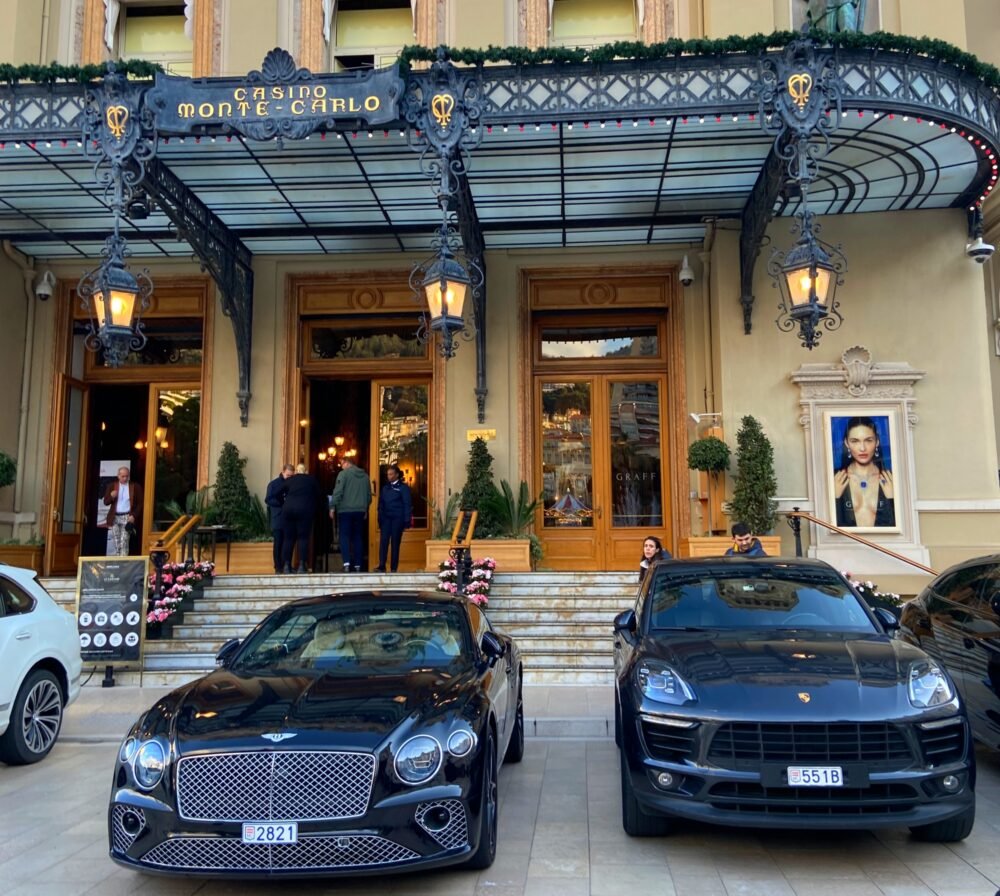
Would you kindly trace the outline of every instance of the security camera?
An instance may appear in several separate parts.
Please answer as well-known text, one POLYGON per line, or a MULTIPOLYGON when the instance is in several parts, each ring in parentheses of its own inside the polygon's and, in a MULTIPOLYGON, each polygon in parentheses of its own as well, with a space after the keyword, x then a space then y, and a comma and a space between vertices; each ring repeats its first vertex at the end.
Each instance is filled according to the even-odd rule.
POLYGON ((983 264, 995 253, 995 247, 991 244, 984 242, 981 236, 977 236, 974 242, 967 244, 965 252, 967 256, 979 264, 983 264))
POLYGON ((690 268, 687 255, 685 255, 683 259, 682 265, 678 275, 680 281, 683 286, 688 287, 692 285, 695 279, 693 270, 690 268))
POLYGON ((42 301, 48 300, 53 295, 56 284, 56 276, 50 271, 45 271, 40 276, 34 287, 34 291, 37 298, 42 301))
POLYGON ((690 412, 689 416, 693 423, 696 425, 700 423, 700 416, 698 413, 690 412))

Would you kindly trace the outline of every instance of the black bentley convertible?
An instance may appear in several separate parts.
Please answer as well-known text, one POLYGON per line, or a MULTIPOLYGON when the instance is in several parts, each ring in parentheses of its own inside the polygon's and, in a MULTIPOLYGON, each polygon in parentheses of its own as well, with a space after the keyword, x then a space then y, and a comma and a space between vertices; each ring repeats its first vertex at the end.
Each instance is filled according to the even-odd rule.
POLYGON ((116 765, 109 811, 110 856, 120 864, 143 871, 204 876, 288 876, 378 873, 455 864, 487 868, 495 857, 498 810, 497 772, 501 759, 520 761, 524 743, 520 653, 510 638, 493 629, 481 609, 464 598, 435 593, 382 591, 340 594, 290 602, 264 619, 243 642, 230 641, 218 652, 219 670, 170 693, 137 720, 122 744, 116 765))
POLYGON ((839 573, 820 561, 720 559, 656 563, 644 580, 635 606, 615 619, 616 737, 621 750, 621 798, 624 830, 631 835, 664 834, 681 818, 753 827, 836 828, 908 827, 916 838, 937 841, 960 841, 972 831, 975 815, 975 764, 969 727, 961 700, 945 669, 920 649, 888 637, 897 620, 887 610, 870 610, 839 573))

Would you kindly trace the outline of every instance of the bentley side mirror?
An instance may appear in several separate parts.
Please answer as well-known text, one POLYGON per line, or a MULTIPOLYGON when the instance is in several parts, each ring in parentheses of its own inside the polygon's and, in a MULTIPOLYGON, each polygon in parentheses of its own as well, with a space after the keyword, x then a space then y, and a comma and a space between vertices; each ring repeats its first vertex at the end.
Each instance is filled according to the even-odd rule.
POLYGON ((225 642, 219 650, 216 655, 215 661, 217 666, 227 667, 234 656, 241 643, 241 639, 233 638, 225 642))
POLYGON ((992 610, 995 615, 1000 616, 1000 592, 995 592, 990 600, 990 606, 992 610))
POLYGON ((481 644, 481 649, 489 664, 492 665, 505 654, 505 647, 502 641, 491 631, 487 631, 483 633, 481 644))

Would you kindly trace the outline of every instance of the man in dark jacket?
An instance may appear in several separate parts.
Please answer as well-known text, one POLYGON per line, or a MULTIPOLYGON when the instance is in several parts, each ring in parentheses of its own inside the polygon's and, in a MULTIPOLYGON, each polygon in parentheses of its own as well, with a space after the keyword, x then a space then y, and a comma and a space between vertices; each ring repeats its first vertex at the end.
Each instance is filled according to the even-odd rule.
POLYGON ((308 573, 309 543, 315 516, 320 503, 321 493, 319 485, 315 478, 307 472, 305 466, 300 463, 286 482, 286 492, 282 510, 283 532, 283 572, 292 573, 291 563, 293 552, 298 546, 298 565, 295 571, 299 573, 308 573))
POLYGON ((387 482, 380 489, 377 511, 380 534, 379 563, 376 572, 386 572, 386 561, 391 543, 391 557, 390 570, 395 573, 398 569, 400 548, 403 531, 410 527, 412 516, 412 501, 410 489, 403 480, 399 467, 395 464, 389 464, 386 469, 387 482))
POLYGON ((294 467, 289 464, 285 464, 276 478, 269 482, 266 490, 265 503, 269 510, 269 516, 273 542, 273 560, 275 573, 281 573, 283 569, 283 530, 282 511, 287 490, 286 481, 294 472, 294 467))
POLYGON ((767 555, 758 539, 752 533, 749 526, 742 522, 738 522, 733 525, 731 530, 734 541, 733 546, 727 550, 725 556, 737 556, 747 558, 766 557, 767 555))

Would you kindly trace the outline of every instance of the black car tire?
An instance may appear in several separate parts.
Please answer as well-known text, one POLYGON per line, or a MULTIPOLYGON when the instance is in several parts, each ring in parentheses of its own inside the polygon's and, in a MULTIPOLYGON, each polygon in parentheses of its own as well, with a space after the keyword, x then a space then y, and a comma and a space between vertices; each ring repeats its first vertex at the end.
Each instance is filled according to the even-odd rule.
POLYGON ((19 690, 12 707, 8 728, 0 738, 0 760, 9 765, 24 765, 39 761, 47 755, 57 739, 63 717, 64 700, 60 684, 52 673, 43 669, 38 669, 26 677, 19 690))
POLYGON ((943 843, 958 842, 965 839, 972 831, 975 820, 975 806, 974 804, 961 814, 952 818, 925 825, 909 828, 914 839, 923 842, 939 842, 943 843))
POLYGON ((622 728, 621 713, 620 698, 616 689, 615 697, 614 734, 616 746, 620 748, 623 746, 622 741, 622 728))
POLYGON ((521 761, 524 754, 525 737, 523 705, 523 693, 522 684, 520 679, 518 685, 515 722, 504 758, 504 762, 513 764, 521 761))
POLYGON ((477 870, 487 869, 493 864, 496 855, 498 815, 497 751, 494 736, 490 733, 484 746, 482 775, 483 779, 483 787, 480 811, 480 833, 478 848, 464 864, 466 868, 477 870))
POLYGON ((663 816, 647 814, 640 806, 634 794, 628 768, 628 762, 623 749, 620 753, 622 822, 626 834, 633 837, 648 837, 661 836, 670 832, 673 826, 671 820, 663 816))

